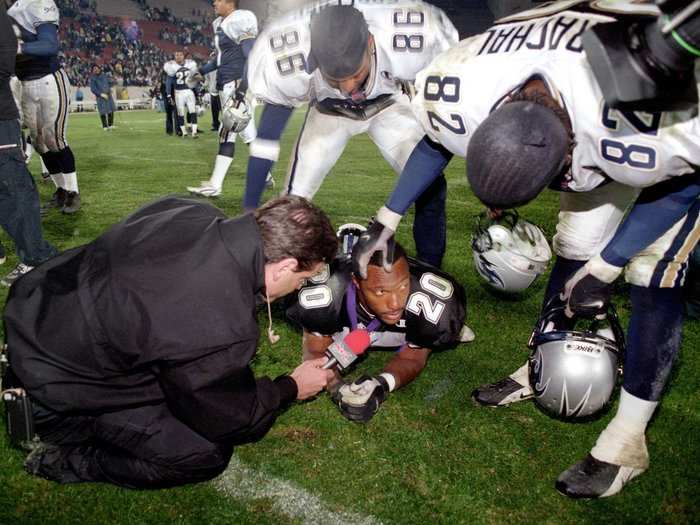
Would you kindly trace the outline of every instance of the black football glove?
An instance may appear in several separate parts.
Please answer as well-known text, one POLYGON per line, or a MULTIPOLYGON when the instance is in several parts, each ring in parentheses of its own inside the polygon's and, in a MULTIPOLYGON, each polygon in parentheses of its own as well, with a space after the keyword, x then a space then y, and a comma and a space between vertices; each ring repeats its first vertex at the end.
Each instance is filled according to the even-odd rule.
POLYGON ((567 281, 560 297, 566 304, 565 313, 568 317, 583 317, 592 318, 604 315, 607 311, 611 296, 613 283, 624 269, 606 263, 599 255, 590 260, 567 281))
POLYGON ((393 259, 394 242, 393 240, 394 230, 377 221, 373 221, 368 227, 366 231, 362 233, 352 252, 354 272, 359 274, 364 280, 367 276, 367 267, 372 256, 377 252, 382 252, 383 256, 383 266, 386 271, 390 271, 392 266, 388 261, 393 259))
POLYGON ((389 385, 384 377, 380 376, 368 376, 364 375, 351 384, 344 384, 333 394, 332 398, 337 404, 343 416, 352 421, 359 422, 367 422, 374 416, 382 402, 386 400, 390 390, 389 385))

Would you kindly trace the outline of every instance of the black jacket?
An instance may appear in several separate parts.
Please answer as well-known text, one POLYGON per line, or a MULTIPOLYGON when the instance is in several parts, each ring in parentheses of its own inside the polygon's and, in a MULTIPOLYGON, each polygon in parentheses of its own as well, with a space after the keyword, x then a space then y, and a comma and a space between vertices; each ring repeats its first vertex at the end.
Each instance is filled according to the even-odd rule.
POLYGON ((5 309, 6 333, 11 367, 30 394, 43 404, 59 412, 85 411, 98 413, 146 404, 166 402, 174 415, 211 441, 248 442, 262 437, 271 426, 280 407, 296 397, 296 383, 287 376, 274 381, 264 377, 256 380, 248 365, 255 354, 259 332, 256 320, 256 295, 264 288, 264 260, 261 237, 251 214, 230 220, 214 206, 184 199, 166 198, 146 206, 113 227, 90 244, 67 251, 32 271, 13 285, 5 309))
POLYGON ((17 50, 17 42, 10 18, 7 14, 4 3, 0 3, 0 120, 11 120, 19 118, 19 114, 10 89, 10 78, 15 72, 15 65, 17 50))

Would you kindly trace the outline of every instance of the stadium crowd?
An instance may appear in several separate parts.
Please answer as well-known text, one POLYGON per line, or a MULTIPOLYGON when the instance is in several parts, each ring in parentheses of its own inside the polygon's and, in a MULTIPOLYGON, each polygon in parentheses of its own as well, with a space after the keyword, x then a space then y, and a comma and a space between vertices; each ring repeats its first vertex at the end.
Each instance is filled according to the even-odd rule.
MULTIPOLYGON (((118 20, 98 15, 95 10, 95 3, 88 0, 63 0, 56 3, 63 14, 61 22, 62 60, 72 86, 88 85, 92 64, 97 63, 102 65, 105 72, 112 77, 117 86, 145 86, 154 85, 164 63, 171 58, 171 53, 166 52, 155 42, 146 40, 137 20, 118 20)), ((203 15, 201 23, 176 18, 167 7, 162 9, 151 7, 144 1, 139 1, 144 13, 144 19, 165 22, 158 34, 159 41, 185 46, 195 45, 209 47, 211 43, 211 33, 207 25, 212 20, 203 15)))

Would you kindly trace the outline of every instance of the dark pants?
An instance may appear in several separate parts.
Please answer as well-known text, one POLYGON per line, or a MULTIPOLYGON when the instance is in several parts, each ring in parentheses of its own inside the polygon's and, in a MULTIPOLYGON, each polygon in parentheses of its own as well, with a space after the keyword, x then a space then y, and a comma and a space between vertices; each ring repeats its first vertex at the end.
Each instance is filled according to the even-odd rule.
POLYGON ((218 94, 210 94, 211 102, 212 124, 212 129, 219 129, 220 125, 219 116, 221 109, 221 105, 220 98, 218 94))
POLYGON ((208 441, 172 415, 165 404, 137 407, 95 416, 66 415, 55 412, 34 402, 35 430, 43 442, 60 446, 42 457, 39 474, 62 483, 93 481, 103 481, 130 488, 163 488, 209 480, 221 473, 229 463, 233 450, 232 444, 219 444, 208 441))
POLYGON ((413 227, 413 232, 418 259, 439 268, 446 249, 446 212, 445 208, 446 194, 446 181, 444 175, 440 175, 421 195, 415 202, 415 215, 413 227))
POLYGON ((57 253, 56 249, 43 238, 41 223, 39 199, 34 180, 26 166, 22 149, 22 143, 19 123, 15 120, 0 120, 0 224, 14 241, 20 261, 28 266, 37 266, 57 253), (17 146, 5 148, 1 147, 14 144, 17 146))
POLYGON ((166 99, 164 103, 165 109, 165 113, 166 121, 165 119, 166 127, 166 133, 170 135, 173 134, 173 131, 180 132, 176 122, 177 114, 176 108, 174 104, 170 104, 166 99))

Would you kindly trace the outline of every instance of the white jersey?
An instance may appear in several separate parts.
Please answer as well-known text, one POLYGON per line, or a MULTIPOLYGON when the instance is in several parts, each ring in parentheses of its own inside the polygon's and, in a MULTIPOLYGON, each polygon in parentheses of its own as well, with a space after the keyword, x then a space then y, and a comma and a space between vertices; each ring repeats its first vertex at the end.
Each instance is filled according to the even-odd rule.
POLYGON ((258 33, 258 25, 256 16, 252 11, 236 9, 225 18, 219 17, 213 21, 214 44, 216 52, 216 63, 218 71, 217 87, 220 91, 225 84, 242 79, 246 58, 241 44, 244 40, 255 39, 258 33))
POLYGON ((197 64, 193 60, 187 59, 182 64, 178 64, 174 59, 165 63, 163 68, 167 75, 175 78, 175 83, 174 85, 176 90, 190 89, 187 85, 186 81, 189 74, 197 72, 197 64))
MULTIPOLYGON (((374 35, 376 51, 365 93, 368 101, 384 95, 390 95, 400 92, 400 82, 413 81, 417 73, 438 54, 458 42, 458 33, 443 11, 435 7, 417 0, 355 0, 353 6, 362 12, 368 24, 370 33, 374 35)), ((326 82, 318 69, 309 72, 310 30, 310 21, 315 8, 307 9, 287 15, 269 24, 256 42, 248 61, 248 76, 249 88, 255 96, 269 103, 296 107, 306 102, 333 99, 348 100, 345 96, 326 82)))
POLYGON ((237 44, 246 39, 251 38, 256 38, 258 33, 258 24, 256 16, 252 11, 240 9, 237 9, 224 18, 220 17, 216 18, 212 23, 215 35, 219 28, 229 39, 237 44))
POLYGON ((18 0, 7 10, 7 14, 25 31, 36 35, 38 26, 49 23, 59 26, 59 11, 53 0, 18 0))
POLYGON ((604 2, 569 2, 554 3, 547 7, 508 17, 484 33, 465 40, 438 57, 418 75, 412 107, 428 136, 458 156, 465 157, 470 137, 480 123, 512 93, 533 77, 541 78, 569 115, 575 136, 571 180, 565 181, 566 189, 577 192, 588 191, 606 182, 606 176, 625 185, 644 188, 672 177, 692 173, 700 164, 700 123, 697 110, 654 114, 613 110, 607 106, 582 48, 581 34, 593 25, 615 20, 605 6, 612 5, 616 14, 640 8, 653 15, 653 7, 604 2))

